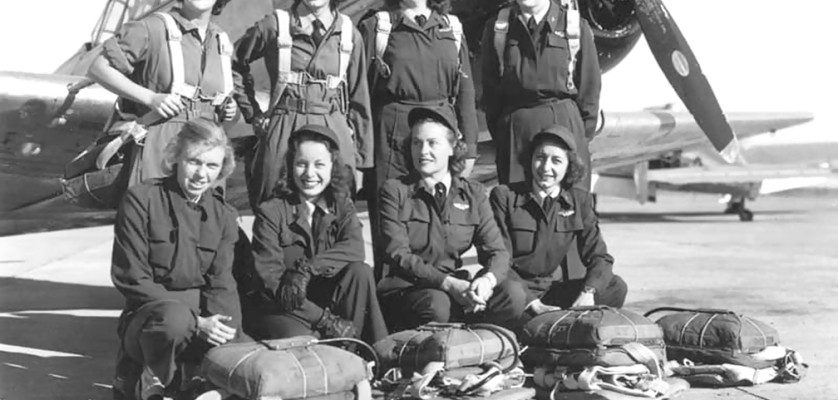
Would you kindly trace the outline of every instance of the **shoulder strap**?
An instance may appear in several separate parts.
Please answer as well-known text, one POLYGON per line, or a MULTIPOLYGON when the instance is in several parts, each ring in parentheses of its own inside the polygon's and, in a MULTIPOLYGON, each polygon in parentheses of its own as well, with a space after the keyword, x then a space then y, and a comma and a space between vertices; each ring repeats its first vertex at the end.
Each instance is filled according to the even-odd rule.
POLYGON ((346 14, 339 13, 338 15, 341 20, 341 29, 339 53, 339 71, 338 76, 342 81, 346 81, 346 75, 351 56, 353 49, 353 40, 354 26, 351 19, 346 14))
POLYGON ((178 94, 182 96, 191 98, 195 96, 197 90, 198 89, 185 83, 184 62, 181 42, 182 40, 182 34, 175 20, 170 14, 163 12, 156 12, 154 15, 161 19, 165 26, 168 48, 170 55, 172 78, 170 93, 178 94))
POLYGON ((581 46, 580 40, 581 34, 580 17, 577 0, 561 0, 561 3, 565 10, 565 34, 568 41, 569 55, 567 86, 568 90, 575 90, 574 75, 578 53, 581 46))
POLYGON ((377 21, 376 26, 375 47, 375 51, 377 59, 382 60, 388 43, 392 28, 392 24, 390 19, 390 15, 388 11, 380 11, 376 13, 376 19, 377 21))
POLYGON ((494 45, 498 60, 499 76, 503 76, 504 60, 505 48, 507 36, 509 29, 510 7, 500 9, 494 25, 494 45))
POLYGON ((226 32, 221 31, 217 33, 217 40, 219 44, 219 53, 221 62, 221 66, 223 78, 223 87, 222 92, 215 97, 213 101, 213 105, 221 105, 233 91, 234 87, 231 64, 231 60, 233 51, 233 46, 226 32))
POLYGON ((462 24, 458 17, 454 15, 447 15, 446 17, 453 34, 454 34, 456 47, 458 54, 459 54, 462 44, 463 35, 464 33, 462 24))
POLYGON ((277 104, 287 85, 281 75, 288 75, 291 71, 291 53, 293 42, 290 32, 290 15, 286 10, 278 9, 275 12, 277 23, 277 56, 278 78, 272 91, 268 109, 267 111, 271 111, 277 104))

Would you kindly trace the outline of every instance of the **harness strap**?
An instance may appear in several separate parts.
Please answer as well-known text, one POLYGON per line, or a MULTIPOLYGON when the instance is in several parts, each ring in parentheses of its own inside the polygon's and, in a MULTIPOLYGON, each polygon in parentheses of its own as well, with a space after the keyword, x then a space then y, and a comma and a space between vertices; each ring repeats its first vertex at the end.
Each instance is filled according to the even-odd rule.
POLYGON ((353 50, 353 37, 354 27, 351 19, 347 15, 340 13, 338 15, 341 20, 341 28, 339 54, 339 72, 338 77, 340 81, 335 85, 336 88, 339 83, 346 81, 346 77, 349 64, 353 50))
POLYGON ((167 42, 170 55, 172 79, 170 93, 176 94, 188 98, 194 98, 198 93, 198 88, 185 83, 184 60, 182 46, 182 34, 175 20, 170 14, 162 12, 158 12, 154 14, 163 21, 166 30, 167 42))
POLYGON ((231 60, 234 49, 227 33, 225 32, 218 32, 217 37, 219 45, 219 52, 221 64, 221 68, 223 77, 223 86, 222 93, 217 94, 211 103, 215 106, 223 104, 230 95, 234 89, 233 75, 232 74, 231 60))
POLYGON ((375 48, 376 58, 383 63, 383 57, 388 43, 392 28, 392 25, 389 12, 385 11, 380 11, 376 13, 377 24, 376 25, 375 48))
POLYGON ((278 79, 272 91, 268 111, 273 110, 287 85, 284 80, 284 76, 291 72, 291 53, 293 42, 290 33, 290 15, 286 10, 278 9, 274 11, 277 22, 277 59, 278 79))
POLYGON ((453 15, 446 15, 445 17, 447 20, 449 27, 451 28, 455 38, 455 44, 458 56, 462 45, 463 34, 464 36, 463 26, 459 18, 453 15))
POLYGON ((510 8, 507 7, 500 10, 494 25, 494 36, 493 41, 498 60, 499 76, 504 76, 504 62, 505 48, 509 27, 509 22, 510 8))

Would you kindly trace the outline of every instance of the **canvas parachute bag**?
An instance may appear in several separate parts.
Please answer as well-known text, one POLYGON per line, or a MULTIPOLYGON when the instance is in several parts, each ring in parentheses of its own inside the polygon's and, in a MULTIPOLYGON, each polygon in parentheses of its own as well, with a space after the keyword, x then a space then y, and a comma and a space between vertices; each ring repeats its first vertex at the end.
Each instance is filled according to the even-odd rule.
POLYGON ((664 313, 656 322, 663 331, 667 356, 677 364, 672 366, 673 372, 695 384, 705 386, 732 386, 746 384, 758 384, 771 381, 787 383, 800 381, 806 372, 807 367, 799 353, 780 345, 778 331, 764 322, 726 309, 694 309, 671 307, 660 307, 647 312, 646 316, 664 313))
POLYGON ((344 399, 371 400, 372 395, 369 381, 375 377, 368 361, 353 353, 330 344, 348 344, 365 349, 373 360, 373 365, 378 365, 375 353, 370 346, 359 340, 346 338, 319 340, 309 336, 229 344, 213 348, 205 356, 201 367, 203 376, 215 385, 231 394, 247 400, 316 399, 344 399))
POLYGON ((520 389, 524 381, 523 371, 519 367, 519 351, 515 334, 507 329, 489 324, 438 323, 433 322, 415 328, 392 334, 373 345, 382 364, 382 371, 387 371, 382 382, 392 396, 424 399, 436 396, 482 396, 504 390, 507 396, 529 398, 535 393, 528 389, 520 389))
MULTIPOLYGON (((158 122, 161 118, 156 112, 151 111, 137 118, 127 117, 119 111, 117 102, 113 115, 106 125, 105 134, 89 146, 66 166, 64 177, 61 181, 65 196, 72 202, 91 208, 116 208, 127 187, 131 167, 130 162, 135 162, 129 155, 133 146, 141 145, 148 131, 147 127, 158 122)), ((185 82, 183 54, 181 42, 182 36, 180 29, 172 16, 164 12, 158 12, 153 15, 164 23, 167 46, 170 56, 172 81, 169 93, 177 94, 185 98, 194 99, 200 89, 185 82)), ((211 103, 217 107, 221 106, 227 101, 234 88, 231 64, 233 47, 226 32, 218 32, 217 36, 223 79, 223 90, 212 98, 211 103)))

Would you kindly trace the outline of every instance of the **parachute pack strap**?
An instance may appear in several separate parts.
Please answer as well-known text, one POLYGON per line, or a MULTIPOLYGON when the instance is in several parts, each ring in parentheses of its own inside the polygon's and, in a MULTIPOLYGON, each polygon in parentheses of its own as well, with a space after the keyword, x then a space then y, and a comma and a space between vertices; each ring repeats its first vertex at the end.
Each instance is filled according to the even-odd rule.
POLYGON ((446 18, 450 27, 455 38, 455 43, 456 49, 459 55, 462 44, 463 34, 464 36, 463 26, 461 22, 457 16, 453 15, 447 15, 446 18))
POLYGON ((504 75, 504 58, 506 41, 509 30, 509 26, 510 8, 507 7, 500 10, 494 25, 494 45, 498 60, 499 77, 504 75))
POLYGON ((288 75, 291 71, 291 53, 293 42, 290 32, 290 15, 286 10, 278 9, 275 12, 277 23, 277 59, 278 79, 273 89, 269 106, 267 111, 269 112, 275 108, 287 85, 285 82, 284 75, 288 75))
POLYGON ((185 83, 184 61, 182 46, 182 33, 175 20, 170 14, 162 12, 158 12, 154 14, 163 21, 165 28, 168 48, 170 56, 172 79, 170 93, 177 94, 185 97, 192 98, 196 95, 197 88, 190 86, 185 83))
POLYGON ((217 39, 219 46, 219 53, 223 78, 223 91, 216 96, 213 101, 213 105, 221 105, 233 91, 234 87, 232 72, 231 61, 233 50, 233 46, 226 32, 219 32, 217 35, 217 39))
POLYGON ((390 19, 390 15, 388 11, 380 11, 376 13, 376 25, 375 48, 376 58, 383 62, 383 57, 388 43, 392 28, 392 24, 390 19))
POLYGON ((339 51, 339 71, 338 76, 340 80, 345 81, 349 64, 353 50, 353 38, 354 28, 351 18, 344 14, 340 13, 338 15, 341 21, 341 29, 339 51))
POLYGON ((565 10, 565 34, 568 41, 569 54, 567 86, 568 90, 575 90, 574 75, 578 53, 581 47, 581 43, 580 39, 581 35, 580 15, 578 5, 576 0, 562 0, 561 3, 565 10))

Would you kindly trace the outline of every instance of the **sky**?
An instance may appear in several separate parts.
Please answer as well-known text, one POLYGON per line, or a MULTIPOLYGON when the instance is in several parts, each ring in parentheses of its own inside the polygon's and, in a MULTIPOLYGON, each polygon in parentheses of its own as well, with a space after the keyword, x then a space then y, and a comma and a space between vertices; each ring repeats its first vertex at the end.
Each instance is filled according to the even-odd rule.
MULTIPOLYGON (((838 141, 838 115, 836 111, 838 88, 838 59, 832 41, 837 36, 831 27, 838 12, 838 2, 818 0, 798 0, 793 2, 776 0, 666 0, 666 5, 690 44, 725 111, 806 111, 815 114, 814 122, 777 133, 774 140, 838 141)), ((102 0, 51 0, 19 1, 5 0, 0 13, 0 70, 50 73, 87 41, 106 1, 102 0)), ((642 38, 629 57, 603 77, 602 107, 607 111, 630 111, 672 103, 681 108, 680 102, 658 67, 645 42, 642 38)))

